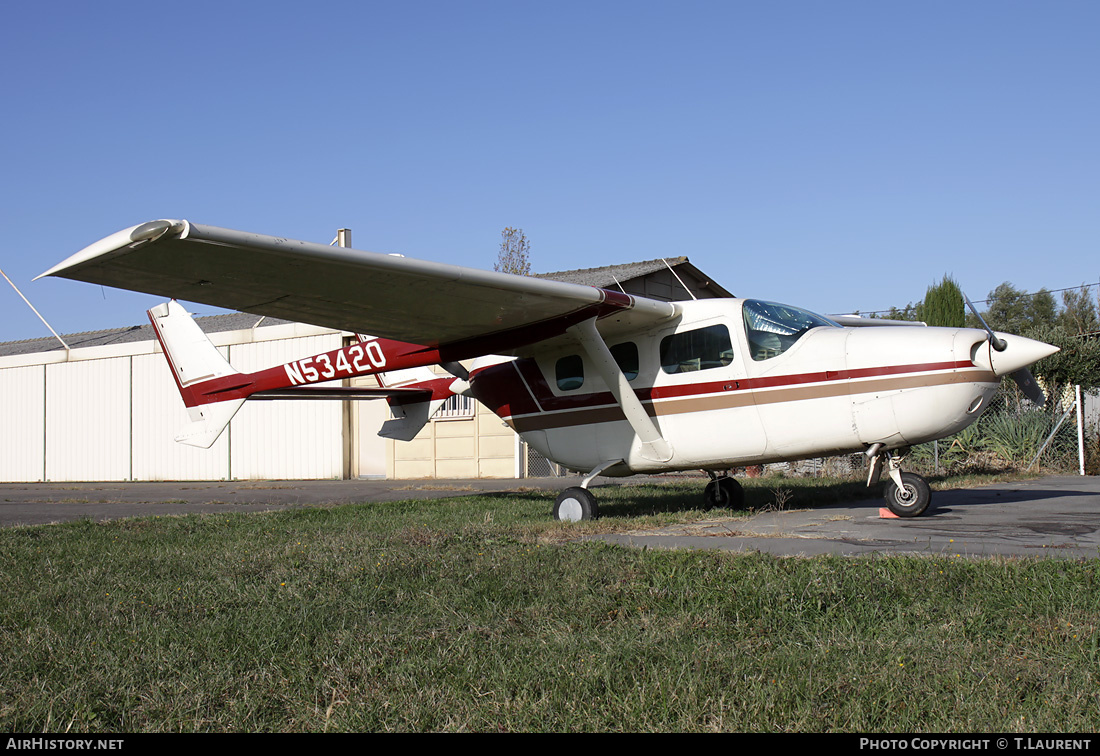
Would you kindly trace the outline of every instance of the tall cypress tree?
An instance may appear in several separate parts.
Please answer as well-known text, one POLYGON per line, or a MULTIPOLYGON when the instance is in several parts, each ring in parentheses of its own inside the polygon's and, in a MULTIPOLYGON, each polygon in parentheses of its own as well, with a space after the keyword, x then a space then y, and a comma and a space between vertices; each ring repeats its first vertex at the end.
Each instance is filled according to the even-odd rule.
POLYGON ((923 302, 919 318, 930 326, 965 327, 965 305, 960 286, 946 274, 942 281, 929 287, 923 302))

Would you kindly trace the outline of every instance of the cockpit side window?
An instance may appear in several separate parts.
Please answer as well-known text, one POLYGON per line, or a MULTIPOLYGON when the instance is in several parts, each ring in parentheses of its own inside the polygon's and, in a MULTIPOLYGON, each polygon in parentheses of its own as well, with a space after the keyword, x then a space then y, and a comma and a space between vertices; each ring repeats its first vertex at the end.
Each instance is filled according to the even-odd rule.
POLYGON ((660 346, 660 359, 662 371, 668 374, 691 372, 726 366, 733 362, 733 351, 729 331, 725 325, 717 324, 701 328, 672 334, 662 339, 660 346))
POLYGON ((808 331, 817 327, 840 327, 839 325, 824 317, 803 309, 787 305, 756 300, 745 300, 743 307, 743 315, 749 346, 750 355, 754 361, 763 361, 779 355, 786 351, 808 331))

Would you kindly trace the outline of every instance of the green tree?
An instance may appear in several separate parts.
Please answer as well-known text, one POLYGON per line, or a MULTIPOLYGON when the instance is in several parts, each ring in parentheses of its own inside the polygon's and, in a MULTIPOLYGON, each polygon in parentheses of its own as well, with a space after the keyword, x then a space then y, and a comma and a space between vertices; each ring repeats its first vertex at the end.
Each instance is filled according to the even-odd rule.
POLYGON ((987 301, 988 308, 984 315, 986 322, 995 330, 1015 334, 1023 335, 1036 328, 1051 328, 1056 324, 1057 305, 1053 295, 1044 288, 1033 294, 1029 294, 1016 288, 1009 282, 1004 282, 990 292, 987 301))
POLYGON ((920 308, 920 315, 917 319, 924 321, 928 326, 964 327, 966 322, 965 304, 961 290, 957 283, 945 274, 941 282, 928 287, 925 298, 920 308))
POLYGON ((1043 379, 1047 389, 1048 396, 1058 397, 1064 387, 1080 384, 1084 390, 1100 387, 1100 339, 1083 337, 1061 326, 1039 326, 1028 332, 1028 336, 1058 347, 1060 351, 1034 364, 1031 368, 1032 372, 1043 379))
POLYGON ((1100 330, 1096 310, 1088 291, 1088 287, 1083 284, 1079 290, 1068 290, 1063 293, 1063 308, 1058 317, 1058 325, 1072 333, 1081 334, 1093 333, 1100 330))
POLYGON ((916 305, 909 303, 904 308, 900 309, 893 307, 883 316, 883 319, 905 321, 921 321, 919 315, 921 308, 921 304, 919 301, 916 305))
POLYGON ((522 230, 510 227, 506 227, 502 232, 502 240, 497 261, 494 265, 495 271, 519 275, 530 275, 531 271, 529 244, 522 230))

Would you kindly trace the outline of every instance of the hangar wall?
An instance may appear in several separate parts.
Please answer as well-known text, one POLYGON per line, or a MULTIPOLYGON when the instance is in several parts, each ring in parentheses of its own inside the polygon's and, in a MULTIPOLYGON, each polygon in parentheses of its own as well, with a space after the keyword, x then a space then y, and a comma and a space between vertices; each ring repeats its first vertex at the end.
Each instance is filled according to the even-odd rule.
MULTIPOLYGON (((188 418, 157 341, 143 341, 73 350, 67 355, 60 350, 0 358, 0 415, 4 420, 0 441, 0 481, 21 482, 46 481, 200 480, 239 479, 320 479, 345 477, 349 464, 345 430, 346 411, 342 402, 296 401, 246 403, 222 436, 208 451, 175 443, 173 438, 188 418)), ((212 339, 237 369, 248 371, 338 348, 344 337, 338 332, 295 323, 259 329, 211 334, 212 339)))
POLYGON ((482 405, 472 402, 474 408, 470 414, 457 417, 436 419, 426 424, 413 440, 406 442, 389 441, 387 477, 393 479, 424 478, 505 478, 522 477, 524 473, 516 464, 520 458, 519 437, 498 417, 482 405))
POLYGON ((29 365, 0 370, 0 417, 4 418, 4 432, 0 434, 0 480, 19 482, 41 480, 44 473, 45 447, 45 365, 29 365))

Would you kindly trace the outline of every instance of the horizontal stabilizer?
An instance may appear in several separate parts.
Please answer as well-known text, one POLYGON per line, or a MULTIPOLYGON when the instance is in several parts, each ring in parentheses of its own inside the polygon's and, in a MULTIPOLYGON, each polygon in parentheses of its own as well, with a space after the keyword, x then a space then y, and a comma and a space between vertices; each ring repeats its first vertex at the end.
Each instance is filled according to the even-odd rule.
POLYGON ((394 418, 383 423, 378 433, 380 437, 404 441, 411 441, 446 400, 442 399, 426 400, 404 403, 398 403, 391 400, 390 405, 394 418))
POLYGON ((411 387, 381 388, 338 387, 290 387, 290 388, 259 391, 249 395, 249 400, 304 399, 335 399, 348 400, 371 399, 388 399, 393 398, 408 401, 431 397, 431 391, 411 387))
POLYGON ((395 395, 387 398, 393 418, 384 422, 378 432, 380 437, 410 442, 453 393, 449 389, 431 390, 431 384, 450 383, 452 379, 438 376, 428 367, 419 367, 378 374, 378 382, 395 395), (414 393, 397 394, 401 390, 414 393))

